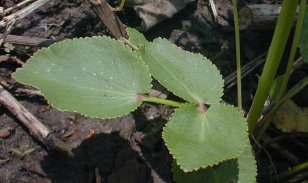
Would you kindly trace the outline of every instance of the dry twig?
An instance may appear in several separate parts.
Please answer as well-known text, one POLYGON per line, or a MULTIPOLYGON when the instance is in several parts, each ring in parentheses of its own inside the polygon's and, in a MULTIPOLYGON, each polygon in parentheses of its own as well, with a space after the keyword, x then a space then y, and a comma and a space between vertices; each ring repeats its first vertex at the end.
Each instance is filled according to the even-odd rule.
POLYGON ((15 9, 19 8, 30 2, 34 1, 32 0, 25 0, 11 7, 4 10, 4 15, 6 15, 15 9))
MULTIPOLYGON (((0 21, 0 27, 5 27, 9 25, 14 24, 16 21, 21 19, 27 16, 44 5, 51 0, 37 0, 28 6, 14 13, 7 16, 3 17, 2 21, 0 21)), ((5 9, 4 11, 6 11, 5 9)))
MULTIPOLYGON (((51 39, 46 39, 34 37, 24 36, 11 35, 7 35, 5 39, 5 42, 8 42, 14 44, 22 45, 26 46, 30 46, 45 47, 50 45, 54 43, 56 41, 51 39)), ((5 34, 0 34, 0 37, 3 37, 4 35, 5 34)))
POLYGON ((218 22, 218 15, 217 10, 215 4, 213 0, 209 0, 210 5, 213 15, 215 24, 216 23, 218 22))
POLYGON ((108 29, 115 38, 126 37, 126 27, 114 13, 108 3, 104 0, 87 0, 90 2, 96 13, 99 17, 103 23, 108 29))
POLYGON ((0 85, 0 103, 4 106, 22 122, 29 130, 33 136, 34 136, 44 144, 48 147, 54 149, 62 151, 71 156, 73 156, 73 155, 70 148, 64 142, 57 138, 53 132, 51 131, 41 122, 34 116, 24 107, 7 91, 0 85))
MULTIPOLYGON (((6 31, 4 35, 1 37, 0 42, 0 47, 4 41, 5 37, 10 33, 12 28, 16 21, 22 19, 30 14, 44 5, 51 0, 38 0, 36 1, 24 8, 7 16, 3 17, 3 18, 0 22, 0 28, 5 27, 6 27, 6 31)), ((8 12, 10 11, 4 10, 4 12, 8 12)), ((21 4, 24 5, 25 3, 21 4)), ((19 7, 21 6, 20 4, 19 7)), ((27 2, 28 4, 28 1, 27 2)))

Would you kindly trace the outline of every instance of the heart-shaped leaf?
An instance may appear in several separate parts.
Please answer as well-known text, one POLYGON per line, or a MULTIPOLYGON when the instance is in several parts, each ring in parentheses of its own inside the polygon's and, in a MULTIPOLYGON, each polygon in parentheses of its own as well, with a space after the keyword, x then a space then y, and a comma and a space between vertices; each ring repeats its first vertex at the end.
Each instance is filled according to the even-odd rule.
POLYGON ((25 84, 31 85, 41 90, 51 105, 61 110, 74 111, 93 117, 106 118, 117 117, 126 114, 139 106, 142 102, 136 99, 136 94, 145 93, 149 92, 151 79, 146 66, 133 51, 122 43, 107 37, 94 37, 90 38, 69 40, 55 44, 48 48, 42 49, 29 59, 22 69, 18 69, 13 75, 16 80, 25 84))
POLYGON ((302 57, 303 57, 305 62, 308 63, 308 9, 307 11, 308 7, 307 5, 306 8, 304 17, 303 24, 303 25, 301 33, 301 36, 299 42, 299 46, 301 53, 302 57))
POLYGON ((140 51, 140 55, 149 68, 152 75, 164 86, 169 90, 180 97, 190 102, 211 104, 218 103, 222 95, 223 87, 223 82, 222 77, 216 67, 207 59, 201 55, 188 52, 183 50, 165 39, 157 38, 152 43, 148 43, 145 45, 145 49, 140 51))
POLYGON ((176 164, 176 161, 173 162, 173 168, 174 178, 177 183, 229 183, 233 182, 246 183, 256 183, 256 178, 257 172, 256 163, 252 151, 251 146, 248 142, 245 150, 238 159, 234 159, 225 161, 217 165, 203 169, 199 169, 198 171, 189 172, 185 173, 184 171, 180 169, 179 165, 176 164))
POLYGON ((167 124, 163 131, 163 138, 170 152, 182 169, 186 172, 208 167, 229 159, 236 158, 243 152, 247 139, 247 126, 244 118, 238 110, 232 106, 223 104, 214 104, 205 112, 200 112, 198 107, 193 104, 185 104, 176 110, 171 119, 167 124))

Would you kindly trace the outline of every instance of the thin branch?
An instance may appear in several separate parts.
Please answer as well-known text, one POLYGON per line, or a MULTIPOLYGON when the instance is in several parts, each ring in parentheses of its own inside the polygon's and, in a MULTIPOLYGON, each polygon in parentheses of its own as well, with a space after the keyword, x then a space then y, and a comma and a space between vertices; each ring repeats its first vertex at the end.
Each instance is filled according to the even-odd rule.
POLYGON ((4 15, 6 15, 15 9, 16 9, 23 6, 28 3, 34 1, 32 0, 25 0, 11 7, 4 10, 4 15))
POLYGON ((34 116, 23 106, 7 91, 0 85, 0 103, 8 109, 11 113, 15 115, 17 119, 25 125, 29 130, 33 136, 34 136, 44 144, 48 147, 54 149, 61 151, 69 155, 69 156, 73 156, 73 155, 69 146, 55 136, 53 132, 48 128, 34 116))
POLYGON ((22 19, 30 14, 44 5, 51 0, 37 0, 28 6, 10 15, 3 17, 2 21, 0 21, 0 27, 6 27, 7 25, 17 21, 18 20, 22 19))

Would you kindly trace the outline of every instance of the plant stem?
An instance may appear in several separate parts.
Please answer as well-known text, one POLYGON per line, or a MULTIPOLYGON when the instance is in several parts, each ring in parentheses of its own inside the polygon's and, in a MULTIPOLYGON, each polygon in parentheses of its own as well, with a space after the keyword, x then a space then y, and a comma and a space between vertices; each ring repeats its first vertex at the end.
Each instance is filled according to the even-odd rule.
POLYGON ((282 55, 284 51, 287 40, 291 30, 292 25, 294 20, 294 16, 296 11, 298 0, 283 0, 282 5, 280 13, 275 30, 272 41, 263 71, 259 81, 258 87, 253 101, 252 106, 248 114, 247 120, 249 128, 249 133, 252 133, 256 125, 258 120, 261 115, 264 104, 268 96, 270 88, 272 84, 280 62, 282 55))
POLYGON ((123 7, 124 7, 125 3, 126 0, 121 0, 120 5, 116 8, 110 8, 114 11, 122 11, 123 7))
POLYGON ((180 107, 183 103, 171 100, 164 99, 157 97, 149 96, 141 95, 140 98, 143 101, 147 102, 151 102, 159 104, 168 105, 174 107, 180 107))
POLYGON ((299 40, 301 33, 304 17, 305 13, 306 3, 308 1, 304 0, 301 0, 300 5, 299 13, 294 36, 288 62, 286 69, 286 70, 283 76, 281 85, 276 98, 276 101, 279 101, 282 97, 286 90, 288 81, 291 74, 292 66, 293 65, 296 53, 299 40))
POLYGON ((308 169, 308 162, 305 162, 301 164, 294 167, 289 170, 278 175, 278 179, 281 180, 285 178, 298 173, 307 169, 308 169))
POLYGON ((291 98, 300 91, 307 85, 308 85, 308 76, 307 76, 304 78, 291 89, 289 91, 281 100, 279 100, 266 116, 260 121, 260 125, 262 125, 258 131, 256 135, 256 140, 259 141, 265 132, 269 125, 271 121, 271 119, 273 115, 285 101, 291 98))
POLYGON ((237 5, 237 0, 232 0, 233 5, 234 23, 235 29, 236 47, 236 57, 237 75, 237 88, 238 106, 239 110, 242 111, 242 100, 241 77, 241 69, 240 52, 240 43, 239 26, 238 16, 237 5))

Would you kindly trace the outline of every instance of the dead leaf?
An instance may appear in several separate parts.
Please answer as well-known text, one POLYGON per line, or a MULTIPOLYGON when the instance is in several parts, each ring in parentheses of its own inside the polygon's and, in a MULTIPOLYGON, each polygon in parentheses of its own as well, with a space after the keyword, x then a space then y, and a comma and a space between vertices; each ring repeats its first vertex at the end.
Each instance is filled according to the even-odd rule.
POLYGON ((308 132, 308 107, 304 108, 302 108, 298 106, 291 100, 286 100, 288 101, 284 102, 274 116, 273 121, 274 125, 279 129, 284 132, 308 132))

